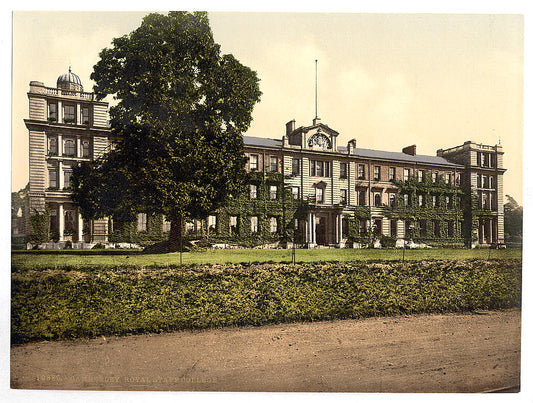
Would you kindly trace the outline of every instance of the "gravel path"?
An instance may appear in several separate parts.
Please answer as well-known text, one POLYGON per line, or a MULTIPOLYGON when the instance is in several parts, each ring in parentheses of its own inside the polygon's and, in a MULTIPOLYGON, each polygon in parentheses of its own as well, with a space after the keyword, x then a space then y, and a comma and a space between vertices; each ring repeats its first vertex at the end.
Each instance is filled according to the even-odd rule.
POLYGON ((260 391, 337 392, 478 392, 519 385, 520 375, 520 310, 486 311, 468 314, 423 315, 295 324, 180 332, 59 342, 41 342, 11 347, 11 388, 31 389, 146 390, 260 391))

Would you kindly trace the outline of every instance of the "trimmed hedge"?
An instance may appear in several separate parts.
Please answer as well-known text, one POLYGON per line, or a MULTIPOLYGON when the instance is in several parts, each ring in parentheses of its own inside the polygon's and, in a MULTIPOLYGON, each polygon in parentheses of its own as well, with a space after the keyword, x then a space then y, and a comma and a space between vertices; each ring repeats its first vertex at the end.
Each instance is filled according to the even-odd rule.
POLYGON ((60 269, 46 268, 28 270, 14 268, 12 274, 12 344, 37 340, 116 335, 198 328, 351 318, 421 313, 465 311, 477 309, 500 309, 520 307, 521 293, 521 261, 517 259, 503 260, 427 261, 408 262, 362 263, 353 262, 301 264, 251 264, 177 267, 173 266, 158 267, 118 266, 103 269, 87 268, 60 269))

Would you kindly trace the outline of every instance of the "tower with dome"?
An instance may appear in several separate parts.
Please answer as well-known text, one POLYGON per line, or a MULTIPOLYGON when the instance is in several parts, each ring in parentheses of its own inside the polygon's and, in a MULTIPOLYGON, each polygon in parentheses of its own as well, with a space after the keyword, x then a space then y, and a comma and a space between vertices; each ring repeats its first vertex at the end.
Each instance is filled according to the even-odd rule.
MULTIPOLYGON (((64 247, 68 245, 82 248, 86 243, 103 242, 107 241, 107 220, 84 221, 79 213, 78 208, 71 201, 70 177, 74 166, 84 161, 90 161, 102 155, 108 149, 110 130, 108 126, 108 103, 97 100, 94 93, 84 91, 81 79, 69 67, 68 72, 59 76, 55 87, 48 87, 38 81, 31 81, 28 94, 29 104, 29 118, 24 120, 29 133, 29 189, 30 215, 45 214, 49 216, 51 237, 54 247, 64 247)), ((30 231, 29 222, 26 229, 30 231)))

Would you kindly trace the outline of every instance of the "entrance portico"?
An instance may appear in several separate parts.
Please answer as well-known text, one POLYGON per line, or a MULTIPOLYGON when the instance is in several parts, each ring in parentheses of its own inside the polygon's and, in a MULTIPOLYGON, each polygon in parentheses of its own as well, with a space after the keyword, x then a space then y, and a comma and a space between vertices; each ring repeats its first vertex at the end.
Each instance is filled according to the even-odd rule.
POLYGON ((333 245, 340 247, 344 247, 343 230, 343 223, 342 208, 325 208, 315 207, 309 211, 306 226, 306 242, 309 248, 314 248, 318 246, 333 245))

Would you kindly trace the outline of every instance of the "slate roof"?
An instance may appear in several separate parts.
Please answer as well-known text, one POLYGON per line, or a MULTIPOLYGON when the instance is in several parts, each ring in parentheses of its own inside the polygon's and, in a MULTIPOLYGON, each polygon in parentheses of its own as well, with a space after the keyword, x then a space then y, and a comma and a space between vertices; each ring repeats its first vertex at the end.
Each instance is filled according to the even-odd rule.
MULTIPOLYGON (((359 148, 355 148, 352 153, 352 155, 364 158, 368 158, 386 160, 392 160, 412 163, 445 165, 452 167, 461 167, 461 165, 450 162, 441 157, 424 155, 411 155, 400 152, 394 152, 359 148)), ((342 151, 339 146, 339 151, 347 152, 345 147, 342 151)))
MULTIPOLYGON (((389 160, 407 162, 411 163, 430 164, 442 165, 452 167, 463 167, 461 165, 450 162, 443 158, 438 156, 418 155, 413 156, 402 152, 395 152, 367 149, 361 148, 357 148, 350 154, 357 157, 384 160, 389 160)), ((274 148, 282 149, 282 140, 255 137, 247 136, 243 136, 244 144, 247 146, 252 146, 274 148)), ((345 154, 347 151, 346 147, 339 146, 338 151, 345 154)))
POLYGON ((281 148, 282 146, 282 140, 271 139, 265 138, 252 137, 248 136, 243 136, 244 144, 247 146, 257 146, 262 147, 277 148, 281 148))

